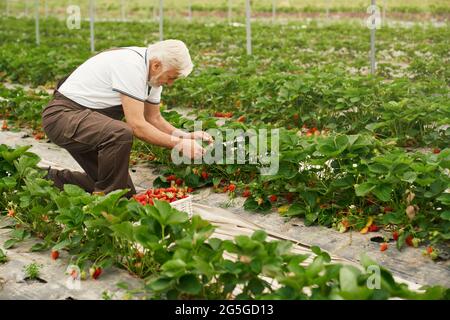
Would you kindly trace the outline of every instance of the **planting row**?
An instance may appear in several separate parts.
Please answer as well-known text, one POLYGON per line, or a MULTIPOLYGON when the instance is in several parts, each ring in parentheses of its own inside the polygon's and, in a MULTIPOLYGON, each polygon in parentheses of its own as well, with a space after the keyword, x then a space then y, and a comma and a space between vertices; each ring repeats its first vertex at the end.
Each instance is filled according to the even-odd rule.
MULTIPOLYGON (((14 221, 11 239, 2 245, 9 250, 33 234, 42 238, 42 242, 33 246, 31 250, 44 250, 52 247, 51 257, 58 260, 60 251, 67 250, 72 262, 79 266, 84 278, 88 267, 94 280, 98 278, 112 265, 119 266, 145 279, 142 289, 130 290, 129 294, 149 298, 191 299, 384 299, 395 297, 410 299, 450 299, 450 289, 437 286, 424 288, 421 293, 410 291, 406 285, 397 283, 389 272, 364 255, 361 268, 330 262, 330 256, 316 247, 312 248, 315 258, 307 262, 308 256, 291 253, 291 242, 281 241, 267 241, 264 231, 257 231, 251 236, 237 236, 232 240, 221 240, 213 237, 214 227, 208 222, 195 215, 189 220, 186 213, 175 210, 166 202, 155 200, 154 205, 143 205, 133 199, 129 200, 122 197, 128 190, 119 190, 104 196, 88 194, 76 186, 66 185, 63 192, 53 187, 51 182, 42 178, 45 173, 36 168, 39 158, 24 147, 13 150, 1 144, 0 149, 0 184, 2 213, 14 221), (379 287, 371 282, 371 273, 364 271, 375 267, 380 269, 379 287)), ((1 263, 8 263, 8 255, 0 250, 1 263)))

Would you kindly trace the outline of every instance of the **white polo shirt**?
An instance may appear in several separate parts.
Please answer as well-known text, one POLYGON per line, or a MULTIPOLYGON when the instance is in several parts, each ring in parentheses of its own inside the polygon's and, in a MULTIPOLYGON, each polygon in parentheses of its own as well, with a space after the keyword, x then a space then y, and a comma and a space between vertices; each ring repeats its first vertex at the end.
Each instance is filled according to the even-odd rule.
POLYGON ((158 87, 149 87, 147 83, 148 73, 147 48, 143 47, 127 47, 115 50, 103 52, 96 55, 87 60, 74 71, 59 88, 58 91, 70 99, 86 107, 96 109, 102 109, 111 107, 121 105, 120 93, 140 101, 147 101, 153 104, 159 104, 162 90, 162 86, 158 87))

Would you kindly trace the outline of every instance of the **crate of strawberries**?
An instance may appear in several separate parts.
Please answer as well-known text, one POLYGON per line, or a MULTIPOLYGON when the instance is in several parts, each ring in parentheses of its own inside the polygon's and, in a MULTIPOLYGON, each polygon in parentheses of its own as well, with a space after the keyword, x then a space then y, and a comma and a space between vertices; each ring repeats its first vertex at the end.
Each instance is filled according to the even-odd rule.
POLYGON ((155 188, 149 189, 144 192, 133 196, 135 200, 139 202, 143 205, 154 205, 154 200, 157 199, 163 201, 169 202, 171 206, 177 209, 177 210, 187 212, 190 218, 193 212, 192 209, 192 196, 188 193, 192 192, 192 189, 187 187, 179 187, 172 185, 171 187, 165 188, 155 188))

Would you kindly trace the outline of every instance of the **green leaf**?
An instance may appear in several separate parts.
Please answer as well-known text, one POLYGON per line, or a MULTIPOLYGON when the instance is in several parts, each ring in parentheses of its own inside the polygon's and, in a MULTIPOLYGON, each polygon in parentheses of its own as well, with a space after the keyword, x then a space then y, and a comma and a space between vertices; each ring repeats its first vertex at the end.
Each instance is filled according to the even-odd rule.
POLYGON ((6 254, 2 251, 4 250, 0 249, 0 264, 6 263, 8 260, 6 254))
POLYGON ((167 222, 170 216, 173 209, 170 205, 170 204, 164 201, 156 200, 154 202, 154 206, 157 210, 158 211, 156 216, 155 217, 162 226, 167 226, 168 224, 167 222))
POLYGON ((437 198, 435 199, 441 202, 446 205, 450 205, 450 193, 444 193, 437 198))
POLYGON ((135 241, 134 234, 133 226, 130 221, 126 221, 119 224, 115 224, 110 226, 110 229, 114 232, 117 237, 122 238, 123 238, 129 241, 135 241))
POLYGON ((364 183, 355 185, 355 191, 357 196, 364 196, 366 195, 373 190, 376 186, 374 184, 367 182, 364 183))
POLYGON ((386 202, 390 200, 391 198, 392 187, 386 184, 381 184, 383 185, 377 185, 372 191, 373 194, 380 200, 386 202))
POLYGON ((266 237, 267 237, 267 233, 263 230, 257 230, 252 234, 251 239, 261 242, 265 241, 266 237))
POLYGON ((164 277, 161 277, 157 279, 150 282, 148 286, 149 286, 150 289, 156 291, 156 292, 163 291, 171 287, 172 283, 173 283, 173 279, 164 277))
POLYGON ((178 289, 182 292, 194 295, 200 293, 202 286, 200 282, 195 275, 189 274, 181 277, 180 278, 178 282, 177 289, 178 289))
POLYGON ((370 266, 376 266, 379 265, 375 262, 377 261, 372 260, 366 253, 362 253, 360 258, 360 262, 362 266, 366 269, 370 266))
POLYGON ((286 213, 282 215, 291 216, 304 216, 306 212, 304 206, 303 206, 299 204, 292 204, 288 209, 286 213))
POLYGON ((128 283, 121 281, 123 282, 120 282, 116 283, 116 285, 117 287, 122 289, 125 290, 129 290, 129 288, 130 288, 128 283))
POLYGON ((405 172, 402 177, 401 180, 404 181, 411 183, 412 183, 416 180, 417 176, 416 172, 410 171, 409 172, 405 172))
POLYGON ((175 277, 179 276, 183 274, 186 267, 186 263, 183 260, 179 259, 174 259, 168 261, 161 266, 161 270, 164 271, 165 275, 169 276, 170 277, 175 277))
POLYGON ((16 178, 12 177, 5 177, 1 178, 0 183, 0 187, 3 183, 3 187, 7 189, 11 189, 15 187, 17 183, 17 182, 16 178))
POLYGON ((306 274, 309 278, 313 278, 315 277, 323 270, 324 266, 324 260, 322 256, 316 256, 313 261, 306 269, 306 274))
POLYGON ((12 248, 18 241, 15 239, 10 239, 6 241, 5 242, 3 246, 6 249, 12 248))
POLYGON ((316 204, 317 194, 313 192, 307 191, 303 191, 299 193, 301 194, 300 195, 309 207, 314 207, 316 204))
POLYGON ((445 211, 439 216, 444 220, 450 221, 450 211, 448 210, 446 211, 445 211))
POLYGON ((368 166, 369 171, 374 172, 372 173, 384 174, 388 173, 389 170, 388 169, 385 165, 378 163, 374 163, 368 166))
POLYGON ((41 242, 43 243, 37 243, 33 245, 30 249, 31 252, 36 252, 47 250, 49 245, 47 243, 41 242))
POLYGON ((64 186, 64 190, 67 194, 68 196, 75 197, 81 196, 86 194, 86 191, 81 188, 78 186, 77 185, 65 184, 64 186))
POLYGON ((153 182, 153 187, 156 188, 165 188, 170 187, 170 182, 164 181, 160 178, 162 177, 157 177, 153 182))
POLYGON ((321 250, 318 246, 313 246, 309 249, 311 249, 313 253, 314 253, 318 256, 321 256, 324 260, 324 261, 328 263, 332 260, 331 259, 330 255, 326 252, 321 250))
POLYGON ((58 243, 54 246, 53 246, 52 250, 55 251, 57 251, 63 249, 67 247, 71 244, 71 241, 69 239, 65 239, 67 240, 64 240, 58 243))
POLYGON ((357 279, 357 275, 353 270, 346 266, 343 266, 340 270, 339 275, 340 287, 342 291, 351 293, 352 292, 357 292, 358 290, 357 279))
POLYGON ((332 181, 331 186, 331 187, 339 189, 343 189, 345 188, 352 187, 354 183, 354 178, 350 175, 343 178, 340 178, 332 181))
POLYGON ((1 156, 7 161, 11 163, 13 162, 13 160, 17 159, 25 153, 31 146, 23 146, 15 148, 13 151, 3 151, 1 152, 1 156))
POLYGON ((398 250, 401 250, 405 243, 406 239, 409 234, 408 232, 402 232, 404 233, 400 233, 399 237, 396 243, 396 246, 398 250))
POLYGON ((167 220, 167 225, 171 225, 180 224, 185 222, 189 220, 188 214, 184 212, 179 211, 175 209, 172 209, 170 214, 167 220))
POLYGON ((387 123, 385 122, 373 122, 375 123, 371 123, 367 125, 366 126, 365 128, 370 131, 373 132, 378 129, 383 127, 387 126, 387 123))
POLYGON ((196 186, 197 188, 200 182, 199 176, 195 174, 191 173, 185 177, 185 182, 187 186, 195 188, 196 186))
POLYGON ((218 186, 220 182, 222 179, 222 177, 214 177, 212 180, 214 186, 218 186))
POLYGON ((258 207, 258 203, 253 199, 251 198, 247 198, 243 205, 245 210, 248 211, 256 211, 258 207))

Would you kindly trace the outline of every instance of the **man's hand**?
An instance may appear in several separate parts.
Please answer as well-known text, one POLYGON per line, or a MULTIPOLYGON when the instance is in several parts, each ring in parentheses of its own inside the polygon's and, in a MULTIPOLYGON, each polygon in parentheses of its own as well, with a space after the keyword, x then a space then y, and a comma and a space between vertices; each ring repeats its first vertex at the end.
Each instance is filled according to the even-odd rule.
POLYGON ((200 140, 209 142, 209 144, 213 143, 214 140, 213 139, 207 132, 201 131, 190 132, 190 138, 196 140, 200 140))
POLYGON ((195 140, 189 139, 181 139, 181 140, 174 148, 179 151, 182 151, 183 156, 193 159, 201 158, 205 152, 205 151, 195 140))

